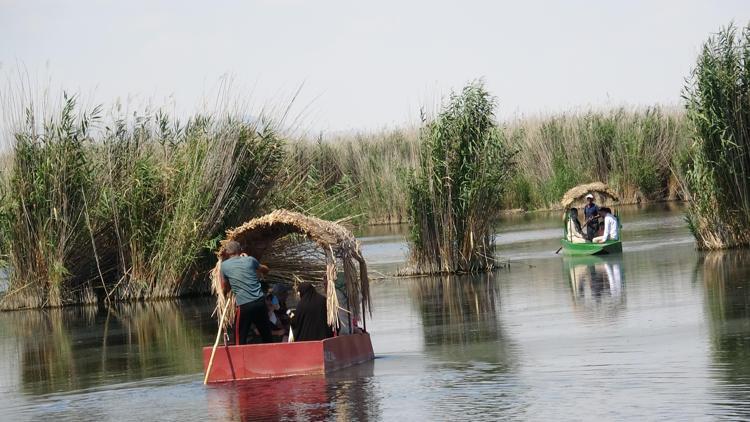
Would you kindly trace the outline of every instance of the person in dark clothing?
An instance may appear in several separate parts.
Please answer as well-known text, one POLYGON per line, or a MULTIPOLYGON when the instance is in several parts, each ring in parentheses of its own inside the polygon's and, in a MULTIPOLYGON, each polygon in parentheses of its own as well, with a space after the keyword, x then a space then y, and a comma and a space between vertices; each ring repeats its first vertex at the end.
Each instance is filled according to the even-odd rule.
POLYGON ((570 208, 568 218, 567 229, 566 227, 567 235, 567 240, 574 243, 585 243, 586 241, 585 236, 582 231, 582 226, 578 219, 578 210, 575 208, 570 208))
POLYGON ((317 292, 312 284, 307 282, 302 282, 298 288, 300 298, 291 322, 295 341, 314 341, 332 337, 333 333, 331 328, 327 322, 327 313, 326 298, 317 292))
POLYGON ((593 240, 597 233, 599 228, 599 208, 594 202, 594 196, 590 193, 586 195, 586 200, 587 202, 584 208, 585 223, 584 224, 586 228, 586 240, 591 241, 593 240))
POLYGON ((271 331, 265 299, 257 272, 268 273, 268 267, 260 264, 256 258, 242 253, 240 244, 235 241, 225 243, 222 255, 222 260, 220 264, 220 273, 223 280, 222 284, 226 293, 230 289, 235 294, 236 302, 235 322, 234 327, 236 345, 246 344, 251 325, 255 325, 264 343, 268 343, 272 341, 271 331))

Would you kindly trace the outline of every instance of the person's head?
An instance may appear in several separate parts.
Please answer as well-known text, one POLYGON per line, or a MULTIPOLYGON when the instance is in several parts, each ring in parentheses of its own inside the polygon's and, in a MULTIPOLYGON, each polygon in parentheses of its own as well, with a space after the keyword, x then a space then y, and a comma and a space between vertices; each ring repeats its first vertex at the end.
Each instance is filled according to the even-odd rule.
POLYGON ((593 194, 589 193, 590 194, 587 194, 585 198, 588 204, 592 204, 594 202, 594 198, 593 194))
POLYGON ((573 207, 574 208, 570 208, 569 213, 570 216, 576 218, 577 218, 578 214, 578 212, 577 208, 573 207))
POLYGON ((280 302, 285 302, 288 296, 288 290, 289 290, 287 286, 281 283, 277 283, 273 286, 272 290, 272 294, 277 297, 280 302))
POLYGON ((607 207, 604 207, 600 209, 600 214, 602 214, 604 216, 611 214, 611 209, 607 207))
POLYGON ((307 282, 304 282, 300 283, 297 289, 301 298, 302 298, 309 295, 314 293, 315 292, 315 288, 314 287, 311 283, 307 282))
POLYGON ((222 259, 226 259, 238 256, 242 253, 242 248, 239 242, 232 240, 225 243, 222 250, 221 255, 222 259))
POLYGON ((280 308, 278 298, 271 293, 268 293, 265 297, 265 303, 268 311, 274 311, 280 308))

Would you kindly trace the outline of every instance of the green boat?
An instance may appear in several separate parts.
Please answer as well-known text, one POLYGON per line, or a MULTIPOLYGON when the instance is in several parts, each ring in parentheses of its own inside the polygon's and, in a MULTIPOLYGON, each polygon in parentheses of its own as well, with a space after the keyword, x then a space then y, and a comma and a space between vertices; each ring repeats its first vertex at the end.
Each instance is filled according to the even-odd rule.
POLYGON ((609 254, 622 253, 622 244, 621 240, 610 241, 603 243, 573 243, 565 239, 562 239, 562 248, 564 255, 571 256, 603 255, 609 254))
MULTIPOLYGON (((607 199, 617 201, 617 196, 609 187, 600 182, 596 182, 577 186, 569 190, 564 196, 561 202, 562 206, 566 211, 563 217, 563 237, 561 240, 563 254, 567 256, 580 256, 603 255, 622 253, 622 243, 620 239, 599 243, 588 242, 584 243, 574 243, 568 240, 568 233, 567 231, 569 215, 567 211, 572 206, 583 199, 585 195, 591 194, 596 196, 600 199, 607 199)), ((621 228, 619 217, 616 211, 613 212, 621 228)))

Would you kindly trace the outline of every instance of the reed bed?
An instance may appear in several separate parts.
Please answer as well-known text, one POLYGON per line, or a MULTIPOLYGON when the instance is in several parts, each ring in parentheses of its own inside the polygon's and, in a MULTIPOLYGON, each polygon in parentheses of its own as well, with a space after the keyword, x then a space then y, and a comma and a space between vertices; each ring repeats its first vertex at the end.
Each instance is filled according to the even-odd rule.
MULTIPOLYGON (((624 203, 684 199, 673 170, 684 166, 689 162, 690 128, 682 110, 671 108, 652 107, 647 108, 619 108, 611 110, 596 110, 523 118, 507 122, 502 130, 509 145, 518 150, 518 165, 507 188, 500 208, 529 210, 558 208, 561 196, 569 189, 580 184, 598 180, 612 186, 624 203)), ((378 133, 346 135, 290 143, 291 153, 286 169, 296 169, 297 179, 305 181, 294 185, 306 187, 298 193, 296 203, 303 204, 308 197, 317 203, 322 196, 343 195, 329 217, 335 219, 347 215, 362 215, 355 222, 373 224, 406 222, 408 218, 408 175, 420 166, 419 155, 422 141, 418 130, 405 129, 378 133)))
MULTIPOLYGON (((3 115, 12 114, 12 134, 5 138, 0 177, 0 263, 3 273, 0 309, 60 306, 68 304, 139 300, 209 293, 208 275, 215 262, 214 253, 225 230, 279 207, 331 220, 348 218, 350 225, 415 222, 414 245, 430 253, 412 255, 426 272, 474 271, 493 266, 491 238, 485 236, 499 210, 556 208, 563 193, 578 184, 598 179, 612 187, 624 202, 679 198, 673 169, 689 192, 704 191, 708 158, 693 166, 689 147, 690 127, 682 112, 658 107, 570 113, 507 122, 503 128, 495 119, 492 102, 480 86, 472 85, 460 96, 453 96, 445 110, 420 130, 410 128, 315 139, 286 139, 278 132, 279 123, 261 117, 248 122, 245 110, 193 116, 183 123, 160 111, 128 112, 79 107, 74 96, 64 96, 56 109, 49 100, 38 104, 8 99, 3 115)), ((735 224, 716 225, 705 209, 707 202, 695 196, 691 224, 709 243, 724 244, 702 227, 714 226, 736 236, 735 224)), ((278 263, 308 255, 309 248, 297 242, 279 242, 279 249, 268 256, 278 263)), ((747 194, 739 191, 728 199, 747 209, 747 194)), ((279 267, 279 276, 290 281, 296 269, 279 267)), ((736 214, 716 217, 723 221, 746 221, 736 214)), ((738 122, 732 139, 747 139, 738 122)), ((742 163, 733 174, 737 180, 746 180, 742 163)), ((738 156, 746 157, 745 149, 737 149, 738 156)))
POLYGON ((519 150, 519 170, 514 179, 506 207, 528 209, 557 207, 562 196, 567 190, 577 185, 594 181, 602 181, 614 189, 623 202, 632 203, 665 199, 675 199, 679 193, 671 171, 688 145, 689 134, 682 114, 674 110, 655 107, 643 109, 620 109, 556 115, 544 118, 519 120, 509 125, 509 135, 519 150))
POLYGON ((415 273, 453 273, 491 271, 495 266, 493 224, 501 208, 503 195, 514 171, 516 151, 509 146, 494 119, 495 101, 479 82, 465 87, 461 93, 452 95, 442 111, 433 120, 425 122, 421 135, 420 165, 409 179, 410 253, 411 271, 415 273))
POLYGON ((298 203, 303 204, 302 208, 311 209, 307 202, 322 203, 322 197, 327 197, 328 219, 337 219, 349 216, 360 216, 355 223, 384 224, 406 222, 408 215, 407 203, 406 175, 418 165, 419 143, 417 130, 405 129, 371 134, 358 134, 290 143, 288 162, 284 167, 287 171, 299 173, 293 177, 303 181, 294 185, 305 188, 297 193, 298 203))
POLYGON ((209 291, 206 277, 212 252, 225 229, 238 224, 263 209, 279 173, 284 155, 284 142, 276 133, 272 123, 249 123, 229 115, 195 116, 182 125, 162 113, 145 113, 132 118, 114 118, 104 123, 100 107, 85 112, 76 106, 75 97, 65 96, 58 117, 39 122, 33 108, 28 106, 23 126, 14 128, 14 138, 11 143, 12 166, 5 173, 0 184, 2 203, 0 210, 0 248, 7 257, 9 284, 0 304, 3 309, 56 306, 69 304, 165 298, 209 291))
POLYGON ((683 173, 684 186, 689 198, 688 221, 700 249, 724 249, 750 245, 750 85, 750 25, 740 30, 731 25, 709 38, 704 45, 692 75, 685 88, 687 115, 694 129, 694 140, 691 150, 692 160, 683 173))

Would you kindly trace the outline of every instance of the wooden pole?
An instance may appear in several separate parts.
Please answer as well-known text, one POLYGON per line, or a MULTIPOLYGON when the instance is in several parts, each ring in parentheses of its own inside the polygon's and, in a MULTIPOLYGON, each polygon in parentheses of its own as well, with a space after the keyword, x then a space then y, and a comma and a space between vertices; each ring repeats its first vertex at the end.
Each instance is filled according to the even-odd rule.
POLYGON ((218 346, 223 328, 223 323, 228 309, 231 302, 230 298, 227 296, 227 302, 222 312, 220 321, 219 322, 219 327, 208 365, 206 371, 204 380, 204 384, 208 384, 207 383, 212 366, 216 350, 218 346))

